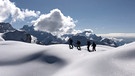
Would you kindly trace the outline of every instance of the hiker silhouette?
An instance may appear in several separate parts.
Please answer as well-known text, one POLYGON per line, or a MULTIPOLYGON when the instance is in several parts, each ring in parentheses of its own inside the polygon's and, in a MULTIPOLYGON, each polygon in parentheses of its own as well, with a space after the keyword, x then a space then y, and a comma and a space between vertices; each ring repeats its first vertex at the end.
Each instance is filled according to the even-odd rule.
POLYGON ((80 48, 81 43, 78 39, 76 45, 77 43, 77 49, 80 50, 81 50, 81 46, 80 48))
POLYGON ((73 49, 73 41, 70 37, 68 41, 69 43, 69 48, 72 49, 73 49))
POLYGON ((87 42, 87 49, 90 53, 90 47, 91 43, 89 39, 87 42))
POLYGON ((94 42, 92 43, 93 51, 96 51, 96 43, 94 42))

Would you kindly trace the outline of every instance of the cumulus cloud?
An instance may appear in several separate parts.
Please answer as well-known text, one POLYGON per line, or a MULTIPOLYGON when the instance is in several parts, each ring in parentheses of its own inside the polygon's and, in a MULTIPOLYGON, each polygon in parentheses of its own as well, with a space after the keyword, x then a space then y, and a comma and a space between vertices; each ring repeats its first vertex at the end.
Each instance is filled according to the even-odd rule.
POLYGON ((49 12, 51 13, 41 15, 37 20, 33 21, 36 31, 37 30, 49 32, 55 35, 69 33, 71 33, 75 31, 74 28, 76 25, 75 26, 75 21, 69 16, 64 16, 62 12, 58 9, 54 9, 49 12))
POLYGON ((47 32, 52 33, 54 35, 61 35, 70 33, 71 34, 75 34, 80 33, 84 30, 76 30, 75 28, 76 24, 75 23, 79 21, 75 20, 72 20, 74 19, 69 16, 65 16, 59 9, 54 9, 49 12, 51 13, 45 14, 40 14, 40 11, 36 11, 27 9, 22 9, 16 6, 14 2, 12 2, 9 0, 0 0, 0 22, 3 22, 7 20, 9 21, 10 19, 12 24, 17 24, 21 25, 28 23, 26 24, 31 24, 31 23, 35 26, 34 29, 47 32), (37 19, 35 20, 32 19, 37 19))
POLYGON ((37 11, 25 9, 21 9, 17 7, 14 3, 8 0, 0 0, 0 22, 2 22, 9 18, 10 16, 12 21, 12 22, 16 22, 16 20, 23 20, 28 17, 38 17, 40 15, 40 11, 37 11))

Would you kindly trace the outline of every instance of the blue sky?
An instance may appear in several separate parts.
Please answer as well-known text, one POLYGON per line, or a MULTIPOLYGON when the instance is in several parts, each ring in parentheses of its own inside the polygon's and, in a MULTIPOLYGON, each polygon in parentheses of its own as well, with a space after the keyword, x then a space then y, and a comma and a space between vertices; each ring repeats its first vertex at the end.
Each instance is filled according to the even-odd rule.
POLYGON ((40 13, 43 14, 51 12, 49 11, 56 8, 60 9, 62 13, 66 16, 69 16, 73 18, 73 19, 79 21, 75 24, 78 25, 74 28, 79 29, 88 29, 88 28, 93 30, 95 34, 96 32, 97 34, 104 33, 135 33, 135 29, 134 31, 135 25, 135 0, 9 0, 16 3, 15 4, 15 5, 20 8, 33 10, 42 12, 40 13))

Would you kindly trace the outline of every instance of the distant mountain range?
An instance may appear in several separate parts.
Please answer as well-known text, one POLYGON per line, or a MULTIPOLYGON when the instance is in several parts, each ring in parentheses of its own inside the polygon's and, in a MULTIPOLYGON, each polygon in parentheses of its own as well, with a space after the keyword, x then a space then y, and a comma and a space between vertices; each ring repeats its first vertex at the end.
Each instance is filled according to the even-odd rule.
POLYGON ((65 34, 61 36, 57 37, 59 36, 55 36, 50 33, 42 31, 38 31, 34 29, 34 26, 31 26, 25 25, 19 30, 17 30, 14 28, 8 23, 0 23, 0 33, 3 33, 2 38, 5 40, 14 40, 27 42, 29 41, 23 41, 27 39, 27 38, 26 34, 30 34, 32 38, 32 40, 34 43, 46 45, 55 44, 67 44, 68 38, 72 38, 74 43, 74 45, 76 45, 76 41, 78 40, 81 41, 81 45, 84 46, 82 45, 86 45, 87 41, 88 40, 96 42, 98 44, 111 46, 116 47, 120 46, 125 44, 125 42, 120 39, 113 38, 111 39, 102 37, 92 33, 88 31, 82 31, 81 33, 73 34, 65 34), (6 33, 10 33, 10 35, 8 34, 6 33))
POLYGON ((0 23, 0 31, 1 35, 0 40, 12 40, 17 41, 30 42, 28 43, 32 42, 30 40, 31 35, 24 31, 18 30, 17 30, 14 28, 13 28, 11 24, 7 23, 0 23))
POLYGON ((82 45, 86 45, 88 39, 89 40, 92 42, 93 41, 97 43, 98 44, 104 45, 113 46, 115 47, 120 46, 126 43, 124 42, 119 39, 114 39, 116 38, 111 39, 107 38, 104 38, 100 36, 96 36, 98 35, 92 33, 88 31, 84 31, 80 33, 74 34, 65 34, 60 37, 55 36, 50 33, 41 31, 38 31, 34 30, 34 26, 32 26, 24 25, 23 28, 20 29, 23 30, 37 38, 38 43, 49 45, 48 44, 60 43, 64 44, 69 42, 67 42, 68 40, 68 38, 72 38, 74 43, 72 44, 76 45, 76 41, 78 40, 81 41, 81 45, 84 46, 82 45))

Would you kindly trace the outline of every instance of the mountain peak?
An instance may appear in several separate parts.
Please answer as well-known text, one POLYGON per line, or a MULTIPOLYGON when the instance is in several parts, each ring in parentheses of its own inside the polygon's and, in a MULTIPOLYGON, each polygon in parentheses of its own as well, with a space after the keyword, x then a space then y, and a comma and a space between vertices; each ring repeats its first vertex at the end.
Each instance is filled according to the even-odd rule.
POLYGON ((12 26, 11 24, 7 23, 0 23, 0 33, 9 32, 10 31, 14 31, 15 30, 12 26))

